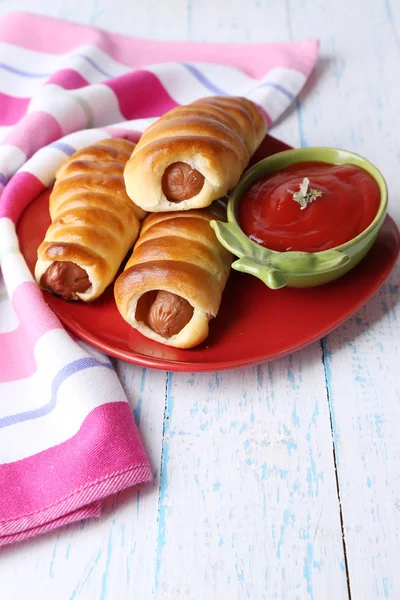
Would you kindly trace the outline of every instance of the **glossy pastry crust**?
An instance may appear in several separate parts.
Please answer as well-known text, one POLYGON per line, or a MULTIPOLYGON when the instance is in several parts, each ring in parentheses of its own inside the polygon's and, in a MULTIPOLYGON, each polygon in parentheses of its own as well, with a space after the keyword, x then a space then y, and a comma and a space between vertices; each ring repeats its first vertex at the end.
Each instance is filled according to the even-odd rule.
MULTIPOLYGON (((208 334, 210 319, 218 314, 222 294, 230 271, 231 256, 219 243, 209 223, 214 216, 209 208, 187 212, 155 213, 147 217, 143 224, 142 231, 124 271, 117 279, 114 290, 117 306, 124 319, 133 327, 149 338, 164 344, 178 348, 191 348, 205 340, 208 334), (189 304, 191 317, 188 322, 184 322, 182 328, 171 335, 162 335, 153 329, 149 320, 149 311, 156 295, 159 290, 169 292, 169 302, 162 295, 155 318, 165 319, 158 330, 169 330, 164 326, 173 315, 174 303, 183 298, 185 305, 189 304)), ((176 308, 175 317, 180 318, 184 311, 181 301, 176 308)))
POLYGON ((135 143, 122 139, 107 139, 87 147, 71 156, 61 167, 56 174, 56 181, 50 197, 49 206, 52 223, 47 230, 45 238, 38 249, 38 258, 35 269, 35 280, 43 287, 69 300, 91 301, 100 296, 105 289, 113 280, 125 256, 136 240, 140 230, 140 221, 146 213, 134 204, 126 194, 123 178, 123 169, 134 148, 135 143), (74 276, 72 270, 88 278, 87 289, 82 291, 85 286, 75 286, 75 292, 68 289, 74 276))
POLYGON ((210 206, 213 201, 223 196, 237 184, 252 155, 260 144, 265 135, 267 127, 265 117, 260 107, 243 97, 223 97, 215 96, 198 100, 189 105, 176 107, 167 113, 149 127, 143 134, 124 170, 124 174, 127 192, 134 202, 149 212, 185 210, 210 206), (174 186, 180 188, 174 198, 167 194, 174 186), (178 166, 170 176, 170 181, 165 181, 168 171, 174 165, 178 166), (181 170, 185 164, 186 171, 181 170))

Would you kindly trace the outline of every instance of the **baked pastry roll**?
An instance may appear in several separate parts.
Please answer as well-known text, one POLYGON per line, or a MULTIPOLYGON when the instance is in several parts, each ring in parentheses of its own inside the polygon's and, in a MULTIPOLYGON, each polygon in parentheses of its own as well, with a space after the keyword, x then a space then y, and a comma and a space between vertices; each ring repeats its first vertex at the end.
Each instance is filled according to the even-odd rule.
POLYGON ((91 301, 100 296, 114 278, 125 256, 138 237, 141 219, 145 216, 145 212, 134 204, 126 194, 123 179, 123 169, 134 148, 135 143, 122 139, 107 139, 87 147, 71 156, 56 173, 56 181, 49 200, 51 223, 38 250, 38 258, 35 269, 35 279, 41 287, 67 300, 91 301))
POLYGON ((238 182, 251 157, 265 136, 267 127, 264 114, 258 106, 248 99, 241 97, 216 97, 201 98, 189 105, 176 107, 167 113, 145 130, 124 170, 124 175, 127 193, 136 204, 151 212, 184 210, 207 207, 215 200, 227 194, 238 182))
POLYGON ((230 271, 231 261, 231 254, 220 245, 209 223, 215 216, 209 208, 187 212, 155 213, 147 217, 144 223, 138 240, 123 273, 117 279, 114 290, 117 307, 122 316, 130 325, 149 338, 158 342, 178 348, 191 348, 201 343, 208 335, 210 319, 218 314, 222 294, 230 271))

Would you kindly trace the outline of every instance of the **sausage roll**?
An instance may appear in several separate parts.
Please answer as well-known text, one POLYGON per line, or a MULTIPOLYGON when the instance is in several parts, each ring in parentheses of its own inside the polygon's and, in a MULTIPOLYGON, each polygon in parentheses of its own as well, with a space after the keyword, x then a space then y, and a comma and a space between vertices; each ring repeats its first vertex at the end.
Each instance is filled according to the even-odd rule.
POLYGON ((114 278, 125 256, 138 237, 141 220, 146 213, 132 202, 125 192, 123 177, 123 169, 135 146, 131 141, 120 139, 108 139, 89 146, 71 156, 56 173, 56 181, 50 197, 50 216, 52 221, 38 250, 38 258, 35 269, 35 279, 41 287, 67 300, 91 301, 100 296, 114 278))
POLYGON ((241 97, 211 97, 198 100, 189 105, 176 107, 167 113, 145 130, 124 170, 124 175, 127 193, 136 204, 151 212, 184 210, 207 207, 215 200, 222 197, 237 184, 251 156, 260 144, 266 133, 266 121, 262 109, 248 99, 241 97))
POLYGON ((213 216, 211 209, 204 209, 187 212, 155 213, 146 218, 136 245, 123 273, 117 279, 114 290, 117 306, 122 316, 130 325, 149 338, 164 344, 178 348, 191 348, 201 343, 207 337, 210 319, 218 314, 222 294, 230 271, 231 255, 219 243, 209 223, 213 216))

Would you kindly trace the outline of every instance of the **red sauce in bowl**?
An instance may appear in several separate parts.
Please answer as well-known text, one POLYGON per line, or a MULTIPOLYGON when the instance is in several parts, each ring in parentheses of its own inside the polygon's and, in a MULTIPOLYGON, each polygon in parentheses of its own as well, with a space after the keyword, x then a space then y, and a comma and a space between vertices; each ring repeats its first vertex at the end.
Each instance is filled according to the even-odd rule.
POLYGON ((250 239, 270 249, 278 251, 298 251, 315 252, 329 249, 349 241, 366 229, 376 216, 380 203, 380 189, 374 178, 362 168, 350 164, 336 165, 320 162, 304 162, 291 165, 257 180, 244 192, 239 205, 239 222, 242 229, 250 239), (293 197, 306 177, 309 181, 307 190, 316 198, 303 208, 293 197))

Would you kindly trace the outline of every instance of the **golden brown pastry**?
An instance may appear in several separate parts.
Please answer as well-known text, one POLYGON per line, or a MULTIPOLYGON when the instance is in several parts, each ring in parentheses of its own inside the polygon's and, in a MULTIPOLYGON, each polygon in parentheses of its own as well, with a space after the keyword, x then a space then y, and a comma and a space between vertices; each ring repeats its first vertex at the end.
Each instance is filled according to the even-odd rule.
POLYGON ((127 193, 136 204, 151 212, 184 210, 207 207, 215 200, 222 197, 237 184, 250 158, 265 136, 267 125, 262 109, 248 99, 241 97, 216 97, 201 98, 189 105, 176 107, 167 113, 149 127, 143 134, 124 170, 124 175, 127 193))
POLYGON ((125 320, 145 336, 161 343, 178 348, 191 348, 201 343, 208 335, 210 319, 218 314, 222 294, 230 271, 231 255, 219 243, 209 223, 215 217, 210 209, 185 212, 156 213, 147 217, 143 224, 142 231, 124 271, 117 279, 114 290, 117 307, 125 320))
POLYGON ((38 258, 35 269, 35 279, 41 287, 67 300, 91 301, 100 296, 114 278, 125 256, 138 237, 141 220, 146 213, 132 202, 125 192, 123 177, 123 169, 134 148, 135 143, 122 139, 107 139, 87 147, 71 156, 56 173, 56 181, 50 197, 50 215, 52 222, 48 229, 44 240, 38 248, 38 258))

